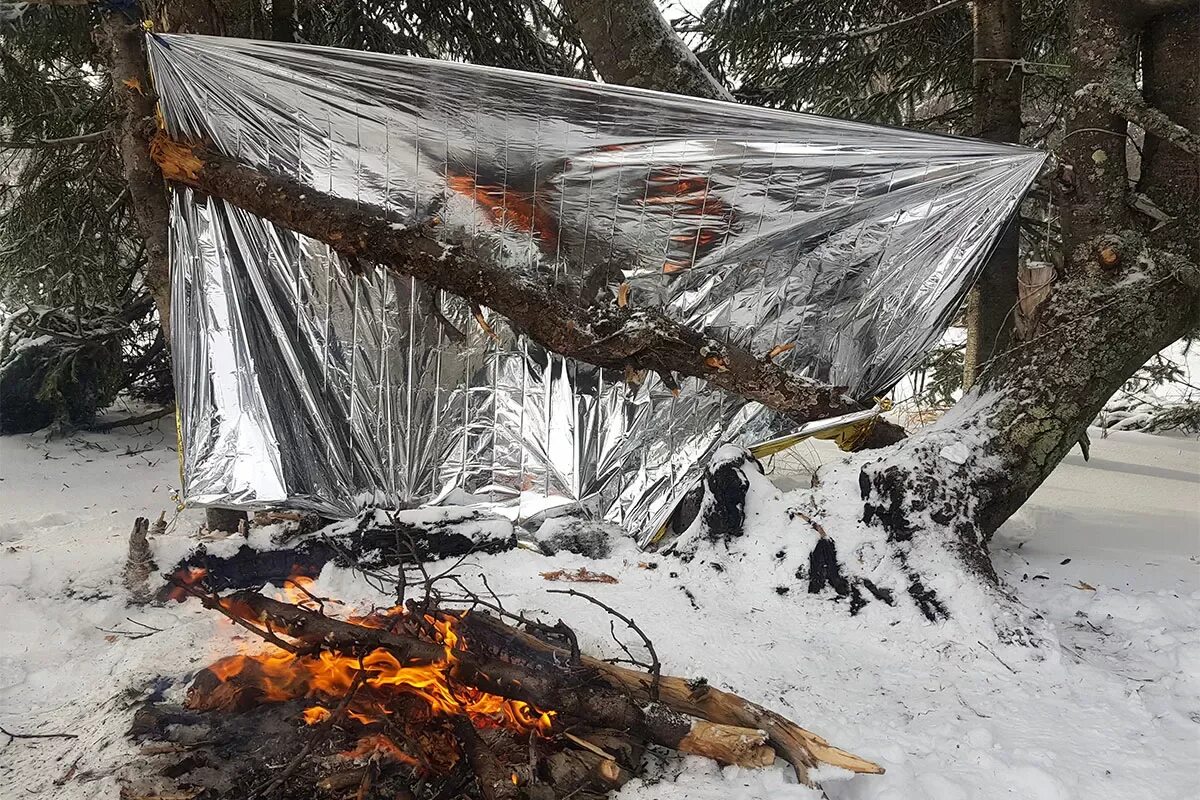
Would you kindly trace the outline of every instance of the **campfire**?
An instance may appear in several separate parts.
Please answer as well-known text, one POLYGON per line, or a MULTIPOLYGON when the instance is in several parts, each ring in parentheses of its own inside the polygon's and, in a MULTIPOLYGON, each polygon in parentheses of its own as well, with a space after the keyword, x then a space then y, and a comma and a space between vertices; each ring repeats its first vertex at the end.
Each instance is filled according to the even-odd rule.
MULTIPOLYGON (((308 701, 301 714, 306 725, 339 724, 356 737, 355 747, 342 754, 349 760, 368 758, 410 766, 423 775, 446 775, 456 766, 462 754, 453 737, 456 718, 464 718, 479 731, 504 732, 521 740, 552 735, 555 713, 451 680, 457 651, 470 649, 460 630, 461 614, 418 614, 398 605, 361 616, 347 615, 346 623, 408 636, 443 647, 443 661, 405 664, 390 650, 378 646, 356 657, 324 650, 314 652, 279 649, 227 656, 212 664, 196 678, 188 694, 187 707, 199 711, 214 711, 301 700, 308 701)), ((309 589, 312 579, 301 576, 288 580, 284 594, 300 608, 320 607, 309 589)), ((251 618, 253 612, 232 601, 220 601, 228 612, 251 618)))
POLYGON ((452 595, 427 578, 422 596, 387 608, 354 610, 337 600, 319 596, 310 577, 294 575, 274 598, 248 588, 221 594, 206 584, 206 569, 183 566, 170 579, 175 600, 194 598, 256 636, 240 652, 218 659, 195 675, 182 708, 151 702, 139 715, 134 732, 153 752, 186 758, 159 771, 174 783, 124 797, 283 798, 325 797, 502 800, 598 800, 640 773, 649 748, 707 756, 723 764, 768 768, 780 757, 791 764, 801 782, 810 783, 809 770, 823 763, 858 772, 880 772, 879 766, 840 750, 777 714, 705 683, 661 675, 654 647, 631 619, 576 589, 554 590, 588 599, 642 636, 647 662, 630 669, 581 654, 574 632, 560 620, 552 626, 508 612, 498 603, 469 594, 459 580, 452 595))

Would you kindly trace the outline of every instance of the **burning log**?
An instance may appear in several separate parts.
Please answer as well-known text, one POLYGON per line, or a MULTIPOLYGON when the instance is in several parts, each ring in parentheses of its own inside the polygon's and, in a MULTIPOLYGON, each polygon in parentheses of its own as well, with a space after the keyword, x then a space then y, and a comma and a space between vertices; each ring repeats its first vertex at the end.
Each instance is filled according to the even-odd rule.
POLYGON ((251 592, 239 592, 224 598, 206 597, 206 604, 242 621, 266 626, 267 631, 292 637, 304 649, 281 658, 304 658, 320 651, 337 654, 356 665, 360 658, 368 670, 386 661, 402 669, 437 667, 447 682, 516 703, 505 707, 508 718, 526 721, 526 729, 554 736, 571 721, 624 731, 644 741, 688 753, 704 755, 726 764, 760 767, 773 762, 777 751, 794 766, 801 781, 808 782, 808 770, 823 762, 856 772, 882 773, 879 766, 841 750, 782 717, 725 691, 671 677, 657 677, 585 657, 571 667, 571 653, 480 613, 424 618, 440 630, 440 641, 428 640, 383 619, 344 621, 251 592), (464 635, 482 646, 468 650, 458 646, 464 635))

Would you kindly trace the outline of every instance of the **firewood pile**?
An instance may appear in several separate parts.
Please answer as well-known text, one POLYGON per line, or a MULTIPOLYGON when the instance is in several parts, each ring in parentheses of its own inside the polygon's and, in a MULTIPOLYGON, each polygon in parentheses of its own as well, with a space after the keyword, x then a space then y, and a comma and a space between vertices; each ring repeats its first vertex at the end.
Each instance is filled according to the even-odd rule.
POLYGON ((791 765, 799 781, 813 785, 809 772, 823 763, 855 772, 880 773, 881 767, 837 748, 778 714, 701 681, 663 675, 654 646, 632 619, 577 589, 552 590, 592 601, 641 638, 642 657, 623 644, 627 658, 618 664, 581 654, 574 631, 560 620, 551 626, 505 610, 497 597, 476 595, 449 569, 433 577, 419 564, 417 587, 405 582, 406 569, 399 569, 393 607, 357 612, 337 600, 316 595, 310 578, 291 577, 277 599, 250 589, 220 592, 205 580, 205 569, 181 568, 168 579, 176 599, 195 599, 252 634, 244 651, 218 659, 196 674, 182 706, 150 701, 137 714, 132 732, 146 760, 125 783, 124 800, 259 798, 400 798, 404 800, 598 800, 641 773, 648 753, 670 751, 705 756, 725 765, 764 768, 781 759, 791 765))

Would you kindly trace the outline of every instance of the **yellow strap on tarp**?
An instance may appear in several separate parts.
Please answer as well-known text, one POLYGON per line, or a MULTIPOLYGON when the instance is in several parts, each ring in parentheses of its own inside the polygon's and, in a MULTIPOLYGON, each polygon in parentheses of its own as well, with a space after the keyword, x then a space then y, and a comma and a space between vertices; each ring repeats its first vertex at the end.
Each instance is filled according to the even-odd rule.
POLYGON ((825 440, 833 440, 842 451, 853 452, 871 433, 879 416, 893 408, 891 399, 876 397, 875 401, 878 412, 867 419, 859 422, 853 422, 838 428, 813 434, 813 438, 825 440))
POLYGON ((177 498, 177 511, 181 511, 185 508, 185 504, 182 499, 184 490, 184 457, 181 420, 181 415, 178 402, 176 404, 175 415, 175 419, 177 439, 177 454, 179 474, 179 488, 177 498))
POLYGON ((835 441, 841 450, 851 450, 869 434, 879 416, 893 408, 890 399, 877 397, 873 408, 863 411, 806 424, 795 432, 748 447, 751 454, 760 459, 781 452, 809 438, 835 441))

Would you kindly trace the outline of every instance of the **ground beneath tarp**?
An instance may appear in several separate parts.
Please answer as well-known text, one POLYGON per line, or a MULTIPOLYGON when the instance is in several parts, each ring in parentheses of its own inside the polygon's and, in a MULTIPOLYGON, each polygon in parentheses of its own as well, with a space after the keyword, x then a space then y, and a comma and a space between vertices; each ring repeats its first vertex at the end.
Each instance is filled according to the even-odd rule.
MULTIPOLYGON (((1042 614, 1051 639, 1037 649, 1001 646, 968 624, 930 625, 914 611, 871 604, 856 618, 828 598, 806 595, 792 576, 731 565, 719 572, 701 557, 686 565, 623 545, 612 557, 594 562, 565 553, 548 559, 523 551, 471 558, 468 574, 483 569, 507 606, 570 620, 585 650, 619 656, 603 612, 580 600, 546 594, 540 571, 583 566, 618 577, 617 584, 590 584, 587 591, 634 617, 655 641, 665 672, 707 678, 784 713, 846 749, 884 764, 888 774, 825 782, 831 800, 966 800, 1019 797, 1035 800, 1149 797, 1166 800, 1194 797, 1200 727, 1200 444, 1193 440, 1094 432, 1089 465, 1072 455, 997 540, 996 564, 1026 607, 1042 614)), ((230 624, 194 604, 129 609, 119 578, 133 516, 175 509, 169 495, 178 482, 173 430, 162 428, 46 443, 38 435, 0 438, 0 724, 14 733, 77 733, 78 739, 0 740, 0 797, 117 798, 118 776, 138 753, 126 735, 135 709, 150 691, 180 699, 192 672, 248 643, 230 624), (162 630, 143 638, 127 617, 162 630)), ((653 782, 634 781, 617 796, 622 800, 782 800, 814 797, 780 768, 751 772, 691 759, 664 765, 653 782)), ((380 598, 351 571, 328 566, 317 589, 365 604, 380 598)), ((159 544, 162 569, 189 550, 200 515, 186 511, 159 544)), ((752 516, 748 533, 772 547, 781 534, 752 516)), ((269 531, 253 533, 262 545, 269 531)))

